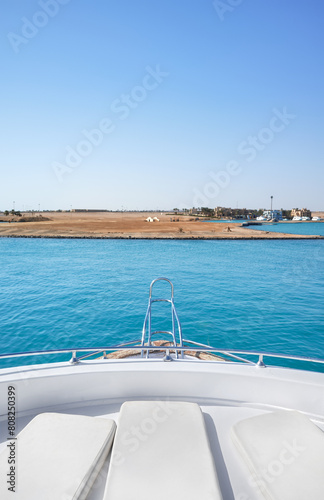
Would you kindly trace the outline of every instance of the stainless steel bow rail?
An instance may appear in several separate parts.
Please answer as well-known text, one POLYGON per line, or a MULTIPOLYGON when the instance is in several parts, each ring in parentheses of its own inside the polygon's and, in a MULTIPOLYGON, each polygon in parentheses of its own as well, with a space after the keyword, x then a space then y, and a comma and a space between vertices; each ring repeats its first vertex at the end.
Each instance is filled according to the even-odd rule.
POLYGON ((68 362, 72 364, 91 362, 121 362, 115 358, 106 359, 106 352, 113 353, 119 351, 133 351, 128 357, 124 357, 122 361, 126 362, 138 356, 137 361, 158 361, 162 358, 156 358, 156 354, 164 353, 163 361, 169 361, 188 362, 192 361, 206 363, 226 363, 230 362, 246 364, 262 368, 266 367, 264 358, 273 358, 319 364, 324 364, 324 359, 248 350, 225 349, 213 347, 208 345, 189 340, 183 338, 181 326, 174 303, 174 290, 172 282, 166 278, 157 278, 150 284, 149 301, 143 327, 141 340, 135 340, 113 346, 90 348, 72 348, 34 351, 0 354, 0 359, 13 359, 23 357, 72 354, 72 358, 68 362), (152 304, 158 302, 168 302, 171 306, 171 315, 172 327, 170 331, 156 330, 152 332, 152 304), (152 298, 153 285, 158 281, 167 281, 171 287, 171 295, 170 299, 162 298, 152 298), (151 339, 155 334, 166 335, 172 339, 166 343, 169 345, 155 345, 151 339), (209 353, 212 359, 202 360, 194 356, 199 353, 209 353), (256 361, 242 357, 243 356, 256 357, 256 361), (97 358, 100 354, 101 359, 97 358), (86 353, 78 357, 82 353, 86 353))
MULTIPOLYGON (((177 346, 176 350, 183 353, 190 348, 191 353, 203 353, 220 354, 228 358, 221 360, 217 359, 208 361, 195 359, 195 362, 208 363, 222 363, 232 361, 259 367, 265 367, 270 365, 264 363, 264 358, 274 358, 311 363, 324 364, 324 359, 265 352, 216 348, 188 340, 183 339, 184 347, 177 346), (247 356, 256 357, 258 361, 253 361, 240 356, 247 356)), ((137 345, 133 345, 133 342, 113 346, 90 348, 76 348, 49 350, 32 351, 4 354, 0 354, 0 359, 13 359, 22 357, 41 356, 60 354, 72 354, 71 358, 68 362, 74 364, 85 362, 117 362, 121 360, 114 359, 89 359, 90 356, 96 356, 109 352, 129 350, 130 346, 132 350, 137 351, 139 356, 143 350, 143 346, 139 344, 137 340, 137 345), (86 353, 85 355, 77 357, 77 353, 86 353)), ((156 346, 152 345, 149 349, 151 352, 160 351, 172 353, 173 348, 169 346, 156 346)), ((176 356, 170 356, 172 360, 180 362, 188 362, 192 356, 186 356, 181 359, 177 359, 176 356)), ((143 362, 156 360, 150 357, 139 360, 143 362)), ((121 361, 127 362, 130 358, 125 358, 121 361)))
MULTIPOLYGON (((172 340, 170 343, 170 347, 183 347, 182 329, 174 303, 174 288, 172 283, 168 278, 160 277, 151 282, 149 293, 149 301, 147 310, 143 325, 141 345, 146 348, 146 358, 149 358, 149 349, 152 345, 152 335, 166 335, 171 336, 172 340), (172 329, 171 331, 159 330, 152 331, 152 305, 158 302, 165 302, 171 304, 171 313, 172 329), (171 287, 171 296, 169 299, 163 298, 152 298, 152 292, 154 284, 159 281, 165 281, 169 283, 171 287), (176 338, 176 326, 177 324, 178 336, 178 342, 176 338)), ((170 352, 166 351, 165 357, 165 361, 171 361, 170 352)), ((179 351, 175 350, 177 360, 179 356, 179 351)), ((144 348, 141 353, 141 357, 144 357, 144 348)), ((183 351, 181 351, 181 356, 183 359, 183 351)))

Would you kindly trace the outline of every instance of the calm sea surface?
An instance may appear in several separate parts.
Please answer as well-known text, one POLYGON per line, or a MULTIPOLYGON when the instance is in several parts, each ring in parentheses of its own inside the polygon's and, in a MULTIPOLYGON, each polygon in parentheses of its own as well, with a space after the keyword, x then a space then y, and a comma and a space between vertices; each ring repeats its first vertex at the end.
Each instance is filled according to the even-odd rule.
MULTIPOLYGON (((175 301, 185 337, 221 348, 252 349, 324 358, 324 314, 323 310, 324 272, 324 241, 163 241, 7 239, 0 238, 1 261, 0 276, 0 353, 45 349, 105 346, 126 340, 139 338, 147 306, 149 285, 154 278, 164 275, 173 281, 175 288, 175 301)), ((165 313, 170 313, 161 304, 156 307, 155 329, 169 327, 169 322, 163 320, 165 313)), ((160 283, 157 295, 168 295, 169 289, 166 283, 160 283)), ((32 358, 23 362, 40 362, 39 358, 32 358)), ((1 366, 8 365, 8 361, 2 360, 1 366)))
POLYGON ((286 233, 292 234, 307 235, 319 235, 324 236, 324 222, 301 222, 287 223, 281 222, 283 223, 278 223, 270 224, 272 223, 267 223, 261 226, 250 226, 249 229, 253 229, 257 230, 266 231, 286 233))

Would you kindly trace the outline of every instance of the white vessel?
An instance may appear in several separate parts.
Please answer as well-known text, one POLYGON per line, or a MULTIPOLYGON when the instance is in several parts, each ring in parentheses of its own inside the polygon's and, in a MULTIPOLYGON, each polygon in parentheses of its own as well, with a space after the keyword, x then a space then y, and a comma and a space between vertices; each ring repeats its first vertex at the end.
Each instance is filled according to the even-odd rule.
POLYGON ((292 220, 295 221, 302 221, 303 220, 302 217, 296 216, 294 216, 292 220))
POLYGON ((0 355, 13 361, 30 355, 42 357, 46 354, 71 353, 71 361, 13 367, 0 370, 0 498, 20 500, 66 500, 76 499, 101 500, 198 499, 207 500, 259 500, 263 498, 279 500, 323 500, 324 485, 324 373, 273 366, 276 359, 289 364, 293 360, 302 366, 323 367, 324 360, 214 348, 184 339, 174 303, 172 282, 165 278, 157 278, 150 286, 149 303, 140 340, 118 346, 0 355), (160 302, 170 303, 172 327, 169 331, 152 331, 152 310, 160 302), (167 281, 171 288, 171 298, 153 298, 153 288, 156 281, 167 281), (154 343, 153 337, 168 339, 154 343))
POLYGON ((315 217, 312 217, 312 221, 321 221, 321 218, 317 216, 313 216, 315 217))

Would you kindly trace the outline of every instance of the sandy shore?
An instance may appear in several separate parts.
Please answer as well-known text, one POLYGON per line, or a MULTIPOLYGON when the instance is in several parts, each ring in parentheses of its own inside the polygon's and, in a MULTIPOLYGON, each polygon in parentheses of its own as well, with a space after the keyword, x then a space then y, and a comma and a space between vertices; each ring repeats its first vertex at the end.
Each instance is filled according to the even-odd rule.
POLYGON ((0 237, 60 238, 125 238, 148 239, 309 239, 320 238, 316 236, 306 236, 256 231, 249 228, 242 228, 240 224, 228 222, 224 223, 213 223, 205 221, 196 221, 189 217, 176 217, 180 221, 170 222, 175 216, 158 213, 107 212, 83 213, 68 212, 64 213, 48 212, 43 215, 51 219, 50 221, 32 222, 13 222, 0 224, 0 237), (160 218, 160 222, 145 222, 148 216, 160 218))

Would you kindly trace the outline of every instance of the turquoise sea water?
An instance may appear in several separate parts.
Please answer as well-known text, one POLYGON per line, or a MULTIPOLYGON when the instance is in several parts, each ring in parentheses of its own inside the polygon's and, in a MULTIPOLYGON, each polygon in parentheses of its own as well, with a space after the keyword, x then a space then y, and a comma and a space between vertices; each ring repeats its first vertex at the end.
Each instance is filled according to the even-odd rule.
POLYGON ((201 221, 204 222, 221 223, 240 223, 247 222, 247 220, 245 219, 235 219, 231 220, 225 219, 216 219, 218 220, 201 221))
MULTIPOLYGON (((0 353, 46 349, 105 346, 140 337, 148 300, 149 283, 156 277, 165 276, 173 281, 175 288, 175 301, 185 337, 221 348, 252 349, 324 358, 324 324, 323 301, 324 279, 324 240, 272 241, 189 241, 9 239, 0 238, 1 261, 0 276, 0 353)), ((161 283, 159 290, 167 296, 169 291, 167 284, 161 283)), ((162 319, 163 308, 156 321, 155 328, 162 319)), ((23 362, 40 362, 37 357, 23 362)), ((2 360, 1 366, 8 366, 8 361, 2 360)))
POLYGON ((302 222, 286 223, 282 222, 273 224, 267 223, 261 226, 249 226, 249 229, 261 230, 262 231, 278 232, 291 234, 308 235, 319 235, 324 236, 324 222, 302 222))

